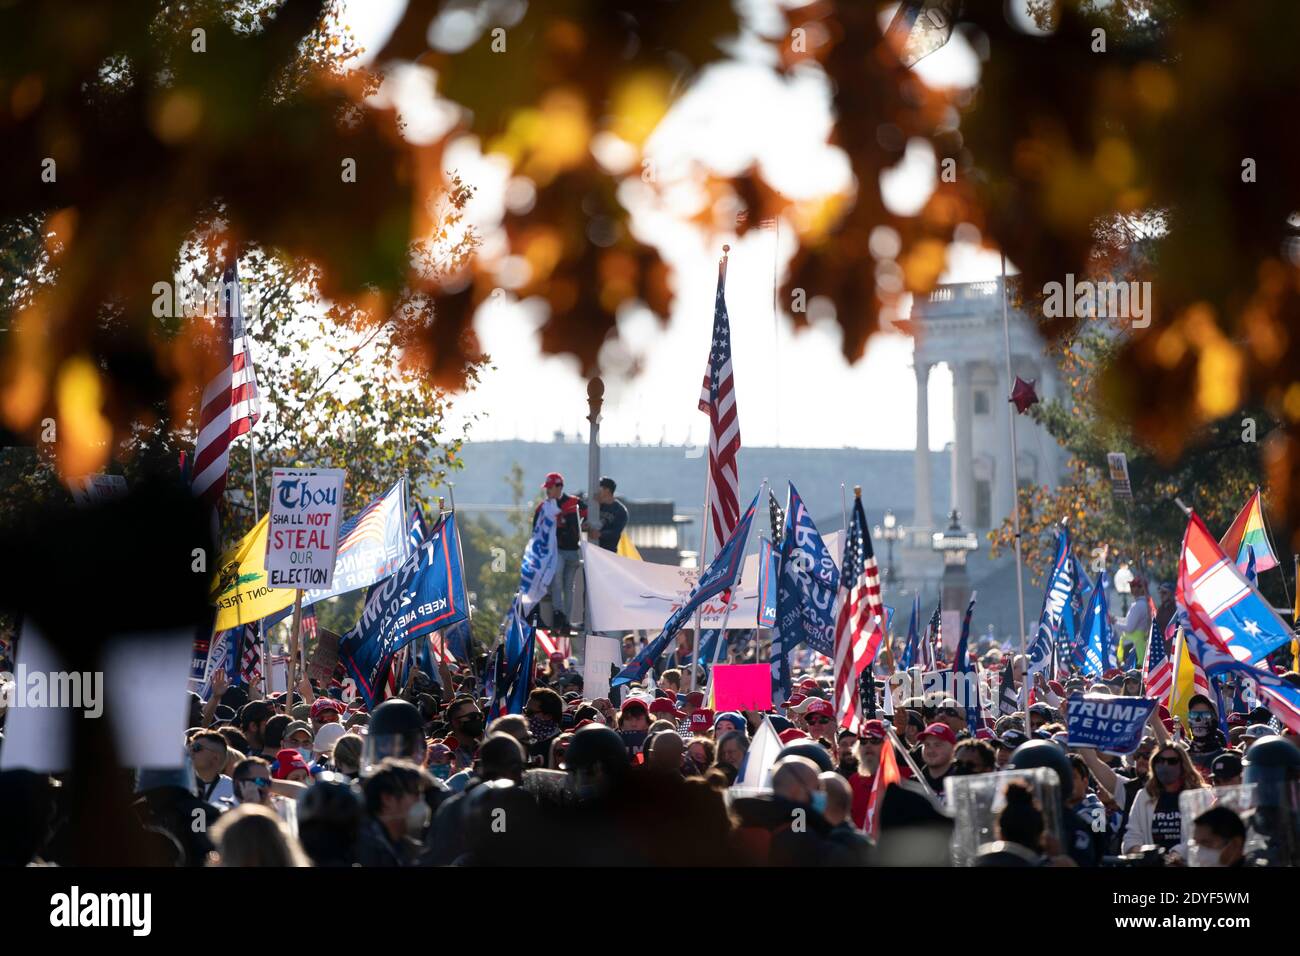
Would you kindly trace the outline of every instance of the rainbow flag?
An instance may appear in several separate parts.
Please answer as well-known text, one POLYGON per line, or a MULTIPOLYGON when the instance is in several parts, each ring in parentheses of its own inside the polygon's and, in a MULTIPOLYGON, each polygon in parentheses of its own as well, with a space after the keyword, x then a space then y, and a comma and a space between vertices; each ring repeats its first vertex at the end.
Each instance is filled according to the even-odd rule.
POLYGON ((1220 541, 1220 545, 1227 556, 1235 560, 1239 570, 1244 573, 1248 563, 1248 546, 1254 548, 1256 572, 1261 573, 1278 566, 1277 556, 1269 540, 1262 511, 1261 491, 1257 489, 1237 515, 1220 541))

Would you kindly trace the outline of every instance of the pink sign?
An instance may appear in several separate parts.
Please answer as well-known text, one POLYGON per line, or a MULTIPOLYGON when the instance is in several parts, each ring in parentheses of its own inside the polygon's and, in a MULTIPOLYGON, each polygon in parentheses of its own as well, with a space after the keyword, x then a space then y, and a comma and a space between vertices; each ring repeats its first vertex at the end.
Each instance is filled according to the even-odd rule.
POLYGON ((761 663, 738 665, 716 665, 713 669, 714 712, 747 710, 764 711, 772 707, 771 674, 770 664, 761 663))

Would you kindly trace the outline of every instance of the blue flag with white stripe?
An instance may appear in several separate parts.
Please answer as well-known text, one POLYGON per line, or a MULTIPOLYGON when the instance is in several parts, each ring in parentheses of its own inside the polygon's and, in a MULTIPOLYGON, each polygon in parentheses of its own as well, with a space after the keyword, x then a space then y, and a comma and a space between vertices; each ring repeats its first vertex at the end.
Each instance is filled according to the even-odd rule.
POLYGON ((746 545, 758 500, 757 494, 733 530, 731 535, 699 579, 688 598, 667 620, 661 633, 651 641, 630 661, 623 668, 610 683, 610 687, 618 687, 628 683, 641 681, 648 671, 680 629, 705 602, 738 584, 746 545))
POLYGON ((1068 528, 1062 524, 1058 532, 1057 548, 1049 575, 1039 622, 1032 642, 1027 652, 1028 662, 1026 686, 1032 686, 1034 675, 1049 668, 1059 644, 1063 618, 1067 613, 1077 583, 1074 572, 1075 564, 1070 548, 1070 538, 1068 528))

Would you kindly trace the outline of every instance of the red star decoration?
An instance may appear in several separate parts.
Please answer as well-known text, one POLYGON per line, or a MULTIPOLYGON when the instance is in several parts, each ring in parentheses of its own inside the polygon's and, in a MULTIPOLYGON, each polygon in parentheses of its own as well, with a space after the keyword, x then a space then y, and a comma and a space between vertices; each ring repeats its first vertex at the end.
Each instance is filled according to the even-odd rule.
POLYGON ((1035 379, 1027 382, 1016 376, 1010 399, 1015 405, 1018 413, 1023 414, 1040 400, 1035 389, 1035 379))

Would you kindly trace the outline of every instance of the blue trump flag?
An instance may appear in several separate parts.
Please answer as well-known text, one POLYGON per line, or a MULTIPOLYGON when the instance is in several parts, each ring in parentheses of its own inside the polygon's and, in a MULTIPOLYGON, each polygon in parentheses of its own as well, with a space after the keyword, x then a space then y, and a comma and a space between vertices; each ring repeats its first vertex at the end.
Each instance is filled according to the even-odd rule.
POLYGON ((921 600, 919 592, 914 598, 909 623, 907 641, 898 666, 898 670, 906 670, 911 667, 917 655, 919 639, 918 624, 921 611, 921 600))
POLYGON ((1087 646, 1087 640, 1084 623, 1089 603, 1092 599, 1093 583, 1089 578, 1083 565, 1076 556, 1072 555, 1075 586, 1066 612, 1063 616, 1062 629, 1066 642, 1070 649, 1070 661, 1077 668, 1083 667, 1087 646))
POLYGON ((960 637, 955 652, 953 666, 955 696, 959 704, 964 708, 969 730, 973 733, 983 726, 983 716, 978 683, 978 674, 968 652, 973 611, 976 601, 976 593, 973 591, 964 616, 960 637))
POLYGON ((630 661, 622 669, 610 683, 611 688, 642 680, 648 671, 653 661, 657 660, 669 643, 700 606, 713 597, 731 588, 738 582, 745 549, 758 498, 757 494, 733 530, 731 535, 699 579, 687 600, 668 619, 659 635, 651 641, 630 661))
POLYGON ((789 654, 802 642, 825 656, 834 658, 835 602, 839 585, 839 572, 793 482, 789 486, 784 531, 782 537, 777 588, 777 619, 773 629, 772 660, 774 704, 778 706, 790 694, 789 654))
POLYGON ((1117 666, 1115 646, 1106 595, 1106 577, 1103 571, 1090 595, 1080 631, 1084 648, 1084 659, 1081 667, 1084 674, 1100 678, 1107 670, 1117 666))
POLYGON ((1120 697, 1075 693, 1069 698, 1067 727, 1068 743, 1071 747, 1087 747, 1113 754, 1126 755, 1135 751, 1141 743, 1147 723, 1158 702, 1154 699, 1143 697, 1120 697))
POLYGON ((1076 587, 1075 564, 1070 548, 1070 539, 1068 528, 1062 524, 1058 532, 1057 549, 1049 575, 1039 622, 1032 642, 1027 652, 1028 662, 1025 686, 1032 686, 1034 675, 1048 668, 1052 660, 1060 638, 1063 618, 1066 614, 1076 587))
POLYGON ((770 628, 774 625, 776 618, 776 602, 779 556, 767 538, 761 538, 760 542, 759 559, 758 626, 770 628))
POLYGON ((494 684, 490 716, 494 718, 508 714, 523 713, 525 704, 532 687, 535 647, 535 627, 526 620, 522 612, 522 602, 516 597, 507 622, 507 630, 503 644, 505 651, 502 661, 502 670, 494 684), (518 648, 518 657, 512 661, 510 654, 510 647, 518 648))
POLYGON ((468 605, 460 560, 458 533, 454 513, 442 517, 429 532, 425 541, 397 572, 369 588, 358 623, 339 641, 339 657, 370 707, 373 703, 393 655, 413 639, 425 637, 467 619, 468 605))

